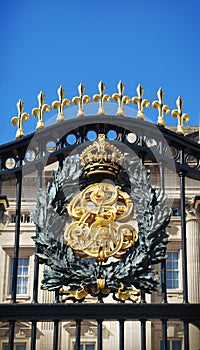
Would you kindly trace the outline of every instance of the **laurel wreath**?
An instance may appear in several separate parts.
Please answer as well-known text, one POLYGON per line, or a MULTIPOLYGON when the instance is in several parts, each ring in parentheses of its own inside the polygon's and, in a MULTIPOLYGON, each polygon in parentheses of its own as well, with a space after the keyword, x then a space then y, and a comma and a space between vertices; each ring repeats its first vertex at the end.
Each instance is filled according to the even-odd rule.
POLYGON ((67 207, 71 200, 84 183, 80 181, 82 171, 80 167, 79 160, 71 157, 65 159, 62 169, 60 168, 52 174, 53 178, 52 183, 48 183, 46 190, 39 189, 37 198, 38 204, 35 212, 32 216, 34 221, 39 227, 39 232, 37 236, 33 238, 38 248, 38 252, 39 262, 46 265, 41 283, 41 288, 49 290, 59 290, 65 286, 70 290, 80 290, 80 288, 87 290, 91 295, 94 290, 101 292, 98 288, 98 280, 105 280, 104 290, 115 293, 123 285, 124 290, 133 290, 133 288, 141 289, 145 292, 150 293, 158 288, 159 282, 158 272, 151 266, 166 259, 166 245, 168 241, 168 235, 165 230, 170 220, 170 210, 165 204, 165 196, 163 190, 157 190, 150 184, 150 175, 143 165, 126 157, 125 170, 121 169, 118 181, 123 186, 124 180, 128 173, 129 181, 129 192, 134 204, 138 226, 138 240, 136 244, 126 252, 120 260, 113 261, 108 264, 95 263, 77 256, 64 240, 64 230, 68 216, 67 207))

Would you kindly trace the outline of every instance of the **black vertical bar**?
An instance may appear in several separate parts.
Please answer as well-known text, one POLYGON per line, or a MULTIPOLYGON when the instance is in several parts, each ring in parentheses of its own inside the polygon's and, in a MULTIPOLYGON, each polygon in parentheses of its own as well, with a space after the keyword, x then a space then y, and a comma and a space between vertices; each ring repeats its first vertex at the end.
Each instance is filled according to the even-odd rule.
MULTIPOLYGON (((33 292, 33 298, 32 302, 34 303, 38 303, 38 283, 39 265, 39 259, 37 255, 38 251, 38 245, 36 245, 35 248, 34 265, 34 275, 33 292)), ((42 187, 42 177, 43 169, 41 166, 38 170, 38 189, 42 187)), ((40 230, 39 226, 37 224, 36 226, 36 237, 38 237, 40 230)))
MULTIPOLYGON (((163 260, 161 263, 161 281, 162 299, 162 303, 167 303, 167 294, 166 277, 166 260, 163 260)), ((163 148, 163 144, 161 140, 160 145, 160 150, 161 158, 159 162, 160 181, 160 187, 163 192, 165 192, 165 179, 164 168, 162 160, 163 148)))
POLYGON ((168 350, 167 343, 167 322, 166 320, 162 320, 162 350, 168 350))
POLYGON ((187 274, 187 257, 186 238, 186 222, 185 203, 185 175, 183 171, 179 171, 180 183, 180 191, 181 211, 181 224, 182 244, 182 261, 183 281, 183 303, 188 303, 188 293, 187 274))
MULTIPOLYGON (((35 248, 34 265, 34 269, 33 288, 33 295, 32 302, 34 303, 38 303, 38 289, 39 269, 39 259, 37 255, 38 251, 38 247, 36 244, 35 248)), ((31 339, 31 350, 35 350, 36 349, 36 345, 37 327, 37 322, 35 321, 32 322, 31 339)), ((42 175, 43 169, 41 166, 38 170, 38 188, 41 188, 42 186, 42 175)), ((36 237, 38 237, 40 230, 39 226, 37 224, 36 226, 36 237)))
POLYGON ((141 350, 146 350, 146 320, 142 320, 140 321, 141 323, 141 350))
MULTIPOLYGON (((53 341, 53 350, 57 350, 58 348, 58 344, 59 328, 59 321, 57 320, 54 321, 54 326, 53 341)), ((59 299, 59 289, 56 289, 55 292, 55 301, 53 302, 58 303, 60 302, 59 299)))
MULTIPOLYGON (((14 253, 13 267, 12 276, 11 295, 11 299, 12 303, 16 303, 17 282, 18 265, 19 249, 20 226, 21 210, 21 202, 22 182, 22 175, 21 171, 17 173, 16 174, 17 179, 16 190, 16 215, 15 232, 14 253)), ((11 321, 10 323, 9 338, 9 350, 13 350, 14 341, 14 337, 15 321, 11 321)))
MULTIPOLYGON (((160 265, 161 267, 161 277, 160 275, 161 281, 162 299, 162 303, 167 303, 167 277, 166 264, 166 260, 163 260, 160 265)), ((162 320, 162 350, 167 350, 167 322, 166 320, 162 320)), ((160 187, 163 192, 165 192, 165 179, 164 168, 162 160, 162 157, 161 158, 159 162, 160 182, 160 187)), ((161 157, 163 153, 163 144, 161 140, 160 145, 160 151, 161 157)))
POLYGON ((98 321, 98 333, 97 346, 97 350, 102 350, 102 320, 98 320, 97 323, 98 321))
POLYGON ((54 322, 54 327, 53 342, 53 350, 58 350, 58 343, 59 327, 59 322, 60 321, 56 320, 54 322))
POLYGON ((14 348, 14 335, 15 325, 15 321, 10 321, 9 332, 9 350, 13 350, 14 348))
POLYGON ((119 320, 119 350, 124 350, 124 320, 119 320))
POLYGON ((144 289, 141 289, 141 301, 139 302, 143 303, 146 303, 146 297, 144 289))
POLYGON ((32 321, 31 337, 31 350, 35 350, 36 348, 36 344, 37 328, 37 323, 36 321, 32 321))
POLYGON ((16 195, 16 215, 15 234, 14 253, 13 266, 13 270, 12 272, 13 274, 11 290, 11 299, 13 303, 16 303, 17 282, 18 263, 19 249, 20 226, 21 212, 21 202, 22 182, 22 175, 21 171, 16 174, 17 178, 16 195))
POLYGON ((187 321, 185 321, 184 324, 184 350, 189 350, 189 326, 187 321))
POLYGON ((81 329, 81 320, 76 320, 76 341, 75 348, 76 350, 80 350, 80 345, 81 329))

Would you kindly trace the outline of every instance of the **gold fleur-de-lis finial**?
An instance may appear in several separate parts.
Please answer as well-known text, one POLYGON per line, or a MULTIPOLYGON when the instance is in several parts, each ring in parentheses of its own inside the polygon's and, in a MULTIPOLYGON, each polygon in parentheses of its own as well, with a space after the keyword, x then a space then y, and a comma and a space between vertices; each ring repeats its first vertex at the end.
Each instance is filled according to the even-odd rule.
POLYGON ((60 86, 57 91, 58 93, 59 101, 54 101, 52 104, 52 108, 54 109, 58 109, 58 114, 56 120, 57 122, 61 122, 61 121, 65 120, 64 113, 64 107, 68 107, 70 106, 70 102, 69 99, 65 98, 64 97, 65 91, 63 87, 61 86, 60 86))
POLYGON ((79 106, 78 110, 77 117, 84 117, 85 115, 84 107, 84 103, 89 103, 90 101, 90 97, 88 95, 84 95, 85 89, 85 85, 84 87, 83 83, 80 83, 78 87, 79 97, 77 96, 72 99, 72 103, 79 106))
POLYGON ((35 119, 37 115, 38 117, 38 121, 36 126, 36 130, 38 130, 44 127, 44 120, 43 116, 44 112, 48 112, 50 111, 50 107, 49 105, 44 103, 45 97, 44 93, 41 90, 37 97, 38 98, 38 102, 39 106, 37 109, 37 107, 32 109, 32 114, 35 119))
POLYGON ((143 99, 144 90, 141 84, 139 84, 136 89, 136 90, 139 95, 132 98, 132 103, 136 105, 136 104, 138 105, 138 109, 136 118, 144 120, 145 118, 144 112, 144 108, 148 108, 150 106, 150 102, 146 99, 143 99))
POLYGON ((118 93, 114 93, 112 96, 113 101, 118 101, 118 109, 116 115, 119 116, 125 116, 124 108, 124 104, 129 104, 130 102, 130 98, 128 96, 124 96, 124 85, 122 81, 120 80, 117 86, 118 90, 118 93))
POLYGON ((183 115, 182 110, 184 103, 183 99, 179 96, 176 101, 176 104, 178 109, 173 109, 171 113, 173 117, 177 117, 178 121, 178 123, 176 131, 179 134, 183 135, 185 134, 183 122, 189 122, 190 118, 188 114, 184 113, 183 115))
POLYGON ((162 88, 160 87, 158 91, 157 90, 158 101, 156 100, 152 102, 152 106, 155 110, 157 108, 159 113, 158 116, 157 124, 160 126, 166 127, 165 126, 165 124, 164 113, 168 114, 170 111, 170 110, 169 106, 165 105, 163 105, 164 96, 164 92, 162 88))
POLYGON ((108 94, 104 94, 105 90, 105 83, 104 85, 103 81, 100 81, 98 85, 99 93, 100 94, 95 94, 93 97, 94 102, 98 102, 99 100, 99 108, 97 113, 99 114, 97 115, 106 115, 106 112, 104 108, 104 103, 105 101, 110 102, 110 96, 108 94))
POLYGON ((18 125, 18 129, 16 133, 16 139, 20 138, 24 136, 23 122, 24 120, 27 121, 29 120, 30 116, 28 113, 23 112, 24 108, 24 104, 22 100, 20 98, 16 105, 17 107, 18 112, 18 116, 16 116, 12 117, 11 121, 12 125, 18 125))

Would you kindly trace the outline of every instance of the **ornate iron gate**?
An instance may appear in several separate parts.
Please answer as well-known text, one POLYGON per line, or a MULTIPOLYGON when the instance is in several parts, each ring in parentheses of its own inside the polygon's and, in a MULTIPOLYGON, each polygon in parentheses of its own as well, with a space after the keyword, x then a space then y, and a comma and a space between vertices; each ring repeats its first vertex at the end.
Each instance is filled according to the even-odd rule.
MULTIPOLYGON (((37 323, 43 321, 54 321, 53 349, 59 349, 59 324, 64 321, 74 320, 76 324, 76 350, 80 349, 81 335, 81 325, 83 320, 97 320, 97 349, 101 350, 103 346, 102 334, 104 321, 113 320, 119 323, 119 349, 124 350, 124 327, 126 322, 130 320, 140 322, 141 332, 141 349, 145 350, 147 346, 146 335, 146 325, 148 321, 161 320, 162 326, 162 339, 163 349, 167 349, 167 324, 169 320, 178 320, 183 322, 184 334, 184 349, 189 350, 189 323, 200 328, 200 305, 188 301, 187 253, 186 230, 185 193, 185 178, 200 180, 200 146, 195 142, 162 126, 157 126, 140 119, 127 118, 123 116, 102 115, 100 116, 91 116, 69 120, 48 127, 30 135, 0 147, 1 168, 0 173, 2 188, 1 202, 6 207, 3 183, 7 181, 14 181, 16 186, 15 238, 13 272, 11 290, 11 299, 10 303, 2 302, 0 310, 1 322, 10 322, 9 337, 9 346, 10 350, 14 349, 14 332, 16 322, 21 321, 31 322, 31 350, 36 349, 36 343, 37 323), (128 148, 133 157, 138 157, 141 163, 157 171, 157 185, 164 190, 165 186, 165 169, 169 169, 169 174, 174 167, 179 180, 180 196, 182 265, 182 278, 183 300, 179 303, 168 303, 166 279, 166 263, 164 259, 161 263, 161 294, 160 303, 151 303, 147 301, 145 290, 141 289, 141 298, 139 303, 127 304, 123 302, 113 303, 104 303, 100 296, 97 303, 61 303, 62 299, 58 289, 55 292, 55 303, 44 303, 38 302, 39 269, 39 248, 36 244, 36 252, 34 266, 34 273, 31 303, 20 303, 17 299, 17 277, 20 243, 21 203, 24 177, 33 172, 37 173, 38 188, 42 187, 43 173, 46 166, 58 162, 60 169, 66 157, 76 158, 87 145, 91 144, 90 134, 95 141, 100 133, 105 135, 108 140, 112 139, 111 143, 117 146, 121 145, 121 149, 126 153, 128 148), (13 162, 11 169, 8 168, 8 161, 13 162), (33 160, 29 158, 34 154, 33 160)), ((36 224, 36 238, 41 230, 36 224)), ((198 206, 198 198, 196 198, 196 209, 198 206)))

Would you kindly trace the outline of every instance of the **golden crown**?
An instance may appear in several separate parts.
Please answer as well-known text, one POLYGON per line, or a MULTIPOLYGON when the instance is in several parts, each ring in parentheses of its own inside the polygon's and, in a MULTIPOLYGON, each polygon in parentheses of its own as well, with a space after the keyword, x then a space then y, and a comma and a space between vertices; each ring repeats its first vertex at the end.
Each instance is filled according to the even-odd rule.
POLYGON ((84 168, 84 174, 87 178, 95 174, 107 174, 112 176, 117 177, 119 170, 119 168, 123 161, 124 156, 116 147, 112 145, 107 141, 105 139, 105 134, 99 134, 97 140, 93 142, 93 144, 89 146, 81 153, 80 158, 81 164, 84 168))

